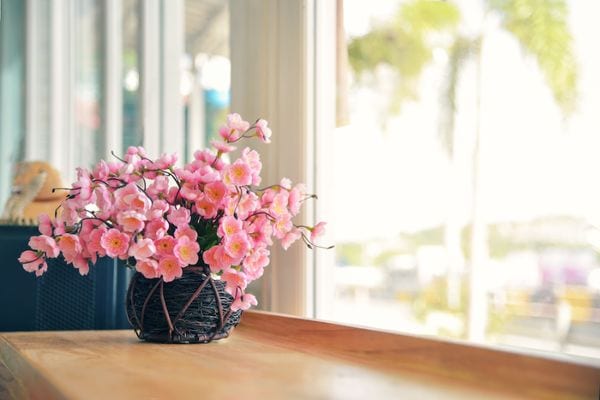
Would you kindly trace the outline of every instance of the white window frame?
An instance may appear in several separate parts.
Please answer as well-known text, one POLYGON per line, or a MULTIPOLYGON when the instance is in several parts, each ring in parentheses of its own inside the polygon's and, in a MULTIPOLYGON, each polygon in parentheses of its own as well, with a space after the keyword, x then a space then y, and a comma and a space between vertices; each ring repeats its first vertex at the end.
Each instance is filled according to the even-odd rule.
MULTIPOLYGON (((258 146, 263 162, 263 181, 268 184, 277 182, 284 176, 295 182, 305 182, 309 191, 314 192, 329 184, 327 176, 320 171, 317 182, 315 169, 327 155, 327 145, 335 124, 335 23, 335 2, 310 0, 281 1, 277 0, 230 0, 232 84, 232 109, 249 119, 261 117, 268 120, 274 132, 272 144, 258 146), (319 146, 314 145, 318 136, 319 146)), ((332 295, 326 276, 332 272, 331 253, 325 254, 325 250, 307 250, 302 244, 296 244, 286 251, 277 246, 272 249, 270 266, 263 277, 263 289, 262 308, 276 312, 313 317, 317 315, 315 297, 332 295)), ((320 200, 314 205, 310 205, 300 216, 300 223, 312 224, 317 216, 326 215, 327 203, 320 200)))
POLYGON ((103 33, 105 45, 104 64, 104 92, 103 99, 104 105, 105 153, 105 157, 109 158, 111 150, 118 154, 122 154, 122 138, 123 118, 122 113, 123 107, 122 84, 123 24, 122 5, 120 0, 104 0, 104 22, 103 33))
MULTIPOLYGON (((68 182, 74 178, 75 165, 74 156, 79 150, 75 145, 74 106, 72 96, 74 81, 74 7, 76 0, 54 0, 49 3, 49 16, 42 13, 43 0, 27 0, 26 13, 26 56, 27 60, 25 104, 25 161, 47 160, 63 173, 63 179, 68 182), (40 111, 38 105, 41 91, 40 82, 36 78, 45 69, 49 70, 49 90, 50 108, 49 133, 39 128, 40 111), (47 18, 50 32, 50 49, 48 62, 40 62, 37 52, 40 45, 39 23, 42 18, 47 18), (38 138, 47 133, 49 149, 40 148, 38 138)), ((141 21, 140 30, 142 39, 139 44, 141 89, 140 94, 140 123, 144 136, 143 144, 153 157, 165 152, 183 154, 183 103, 180 93, 180 61, 184 46, 184 0, 142 0, 140 4, 141 21)), ((103 12, 101 33, 103 44, 102 88, 103 132, 104 139, 101 154, 109 160, 112 152, 122 154, 122 22, 122 3, 118 0, 98 0, 103 12)))
POLYGON ((183 114, 183 103, 180 91, 180 63, 184 48, 184 15, 185 9, 183 0, 141 0, 140 5, 140 19, 141 23, 139 52, 140 56, 140 104, 141 126, 143 133, 143 144, 148 154, 155 156, 165 153, 176 153, 182 157, 184 149, 183 114))

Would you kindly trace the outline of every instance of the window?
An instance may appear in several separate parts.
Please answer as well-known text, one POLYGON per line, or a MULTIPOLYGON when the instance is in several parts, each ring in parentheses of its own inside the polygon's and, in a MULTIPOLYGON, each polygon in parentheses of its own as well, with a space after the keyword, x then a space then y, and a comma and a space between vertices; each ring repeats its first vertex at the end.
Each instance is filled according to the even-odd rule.
POLYGON ((318 302, 317 315, 322 318, 406 332, 600 358, 600 260, 598 252, 600 192, 597 188, 600 121, 599 54, 592 38, 600 34, 594 17, 600 10, 596 4, 575 1, 543 2, 487 2, 445 1, 406 0, 402 1, 344 1, 338 21, 338 45, 348 50, 338 55, 338 122, 329 153, 319 171, 332 169, 331 185, 319 194, 323 198, 334 197, 327 216, 336 248, 332 283, 318 302))
POLYGON ((261 117, 269 120, 274 132, 273 143, 260 149, 265 165, 264 181, 272 182, 282 175, 308 184, 321 198, 303 217, 307 222, 326 218, 335 251, 307 252, 298 245, 285 252, 273 249, 271 265, 257 289, 264 309, 412 333, 600 357, 600 210, 600 190, 596 190, 600 95, 599 84, 600 57, 594 47, 599 28, 593 17, 600 11, 592 2, 548 1, 529 9, 526 2, 399 0, 346 1, 212 0, 66 0, 62 2, 3 0, 0 39, 0 205, 9 194, 12 164, 20 160, 48 160, 60 169, 68 181, 75 165, 90 165, 111 151, 142 144, 152 153, 177 151, 189 160, 194 149, 202 147, 230 108, 249 119, 261 117))
POLYGON ((9 186, 2 184, 9 180, 12 174, 11 163, 21 158, 20 135, 23 130, 24 120, 22 93, 24 89, 25 72, 24 55, 24 34, 21 23, 24 19, 25 13, 24 5, 20 2, 13 1, 11 2, 2 2, 0 10, 0 160, 4 160, 0 164, 0 202, 4 203, 9 194, 9 186))
POLYGON ((76 166, 90 167, 101 158, 111 158, 110 152, 120 153, 129 146, 145 146, 150 153, 177 152, 184 161, 190 159, 196 149, 203 147, 228 109, 230 100, 229 19, 228 2, 219 0, 70 0, 51 2, 40 0, 2 0, 0 49, 0 208, 10 194, 14 165, 20 161, 47 161, 59 170, 65 182, 73 181, 76 166))

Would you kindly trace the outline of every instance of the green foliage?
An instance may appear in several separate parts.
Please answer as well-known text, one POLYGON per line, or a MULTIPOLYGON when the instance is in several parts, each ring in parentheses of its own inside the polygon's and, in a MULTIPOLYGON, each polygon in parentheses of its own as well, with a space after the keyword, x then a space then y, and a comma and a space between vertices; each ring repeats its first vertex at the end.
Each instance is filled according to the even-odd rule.
MULTIPOLYGON (((451 307, 448 303, 448 281, 444 278, 439 277, 434 279, 420 291, 411 304, 413 314, 417 320, 423 323, 427 320, 428 315, 432 312, 443 312, 459 318, 465 325, 468 305, 468 285, 466 281, 462 282, 461 287, 460 300, 457 308, 451 307)), ((438 332, 439 335, 450 337, 457 337, 449 332, 438 332)), ((458 336, 458 338, 464 338, 464 330, 463 334, 458 336)))
MULTIPOLYGON (((543 231, 544 224, 552 222, 556 224, 553 229, 559 229, 563 226, 570 229, 581 224, 577 219, 566 216, 555 216, 536 219, 525 222, 517 222, 511 223, 507 228, 506 224, 490 224, 486 226, 489 248, 489 256, 494 259, 502 259, 515 252, 524 251, 532 251, 541 252, 547 249, 560 249, 583 250, 589 249, 589 244, 586 242, 567 242, 538 235, 533 234, 529 237, 523 237, 514 233, 524 228, 536 231, 543 231)), ((468 225, 463 228, 461 238, 462 248, 464 257, 469 260, 471 256, 471 250, 470 246, 472 226, 468 225)))
POLYGON ((442 245, 444 242, 444 231, 442 226, 437 227, 425 229, 408 234, 402 234, 402 238, 407 244, 407 250, 412 252, 416 251, 419 247, 423 246, 432 245, 442 245))
POLYGON ((363 265, 365 262, 365 258, 364 254, 363 245, 358 243, 347 242, 349 243, 336 244, 336 255, 338 259, 338 264, 345 265, 363 265))
POLYGON ((568 10, 565 0, 488 0, 490 9, 500 14, 502 21, 503 27, 517 38, 522 47, 536 59, 544 75, 557 103, 567 115, 574 110, 577 91, 577 67, 573 47, 573 40, 568 27, 568 10))
MULTIPOLYGON (((453 118, 455 107, 456 82, 463 63, 479 46, 480 38, 464 38, 455 33, 461 17, 459 8, 450 1, 414 0, 402 5, 394 19, 388 23, 374 28, 368 34, 353 39, 348 46, 350 64, 359 77, 375 70, 382 65, 387 65, 397 72, 396 82, 390 82, 395 88, 390 112, 398 112, 403 101, 418 98, 417 87, 419 76, 432 58, 432 46, 431 39, 435 34, 450 33, 454 40, 448 48, 449 66, 447 81, 442 95, 443 109, 440 134, 447 151, 452 155, 453 118)), ((568 11, 565 0, 486 0, 490 12, 498 14, 505 29, 514 35, 526 52, 535 58, 543 73, 557 103, 566 115, 574 110, 577 93, 577 68, 573 47, 573 40, 567 23, 568 11)))
POLYGON ((453 3, 428 0, 415 0, 402 5, 394 19, 390 22, 374 28, 366 35, 353 39, 349 44, 348 48, 350 65, 359 76, 367 71, 374 71, 379 65, 386 65, 394 69, 398 74, 395 91, 394 108, 397 112, 400 105, 405 99, 417 98, 417 87, 418 79, 422 71, 432 58, 432 48, 430 40, 432 34, 453 30, 458 24, 460 17, 459 9, 453 3))
POLYGON ((221 216, 219 214, 216 218, 209 220, 204 219, 199 216, 194 215, 190 222, 191 227, 198 233, 197 241, 199 245, 203 252, 208 250, 212 247, 220 243, 220 239, 217 234, 218 226, 218 221, 221 216))

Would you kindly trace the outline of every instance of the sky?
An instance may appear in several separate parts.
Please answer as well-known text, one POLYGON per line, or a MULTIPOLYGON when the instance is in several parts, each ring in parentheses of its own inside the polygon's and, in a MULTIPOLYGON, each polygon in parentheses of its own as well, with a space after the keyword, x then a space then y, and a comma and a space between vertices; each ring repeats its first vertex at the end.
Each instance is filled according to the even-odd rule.
MULTIPOLYGON (((481 202, 485 220, 489 222, 524 220, 547 215, 573 215, 600 226, 600 53, 597 48, 600 26, 596 18, 600 13, 600 1, 569 1, 570 25, 579 64, 579 106, 572 117, 565 119, 556 105, 535 61, 525 55, 514 38, 502 30, 493 18, 485 25, 486 36, 482 65, 482 127, 481 202)), ((444 57, 436 57, 436 62, 422 75, 420 100, 405 105, 401 115, 388 118, 387 129, 382 129, 381 107, 385 104, 380 91, 351 90, 350 105, 351 124, 335 131, 335 152, 332 156, 335 180, 332 193, 336 200, 330 225, 336 242, 391 237, 403 231, 411 231, 443 224, 448 214, 457 215, 461 223, 468 223, 471 207, 470 154, 475 126, 475 65, 468 65, 462 76, 458 94, 457 133, 461 144, 456 167, 462 179, 452 181, 447 157, 439 144, 437 114, 439 94, 445 63, 444 57)), ((389 0, 346 0, 345 5, 345 27, 349 37, 366 33, 372 24, 390 18, 400 2, 389 0)), ((469 30, 480 29, 480 0, 460 0, 459 2, 469 30)))

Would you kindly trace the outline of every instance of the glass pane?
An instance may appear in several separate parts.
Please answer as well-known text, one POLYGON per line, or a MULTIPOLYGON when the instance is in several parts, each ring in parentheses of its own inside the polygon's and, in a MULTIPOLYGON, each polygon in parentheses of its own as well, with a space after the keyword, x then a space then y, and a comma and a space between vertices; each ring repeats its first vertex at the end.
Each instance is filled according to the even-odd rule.
POLYGON ((181 92, 184 98, 185 110, 185 147, 186 161, 190 160, 194 151, 204 146, 211 137, 216 134, 219 125, 228 112, 230 101, 230 72, 231 68, 229 54, 229 13, 228 2, 217 0, 185 0, 185 54, 182 60, 181 92))
POLYGON ((600 147, 600 56, 594 38, 600 37, 600 27, 593 16, 600 12, 597 2, 564 1, 544 2, 533 8, 518 8, 519 2, 428 1, 422 0, 364 2, 345 0, 340 41, 349 51, 338 57, 338 72, 348 74, 349 86, 339 86, 341 97, 337 120, 349 122, 336 130, 330 167, 334 169, 336 186, 322 196, 334 196, 336 205, 331 220, 336 240, 335 301, 325 318, 424 335, 435 335, 481 342, 600 357, 600 191, 596 184, 600 163, 597 152, 600 147))
POLYGON ((98 0, 82 0, 74 2, 74 58, 73 107, 74 139, 72 144, 77 151, 73 151, 73 166, 91 166, 104 156, 104 141, 102 129, 102 67, 104 58, 102 52, 102 2, 98 0))
POLYGON ((123 90, 122 94, 123 98, 123 150, 130 146, 143 146, 143 133, 139 123, 139 108, 140 100, 139 88, 140 82, 139 69, 138 46, 140 42, 139 31, 140 26, 139 17, 140 4, 138 0, 125 0, 123 3, 123 57, 122 61, 123 71, 123 90))
POLYGON ((2 210, 11 191, 13 170, 14 164, 22 159, 22 141, 24 133, 24 76, 25 72, 24 35, 23 29, 25 16, 25 9, 22 2, 15 0, 2 1, 2 18, 0 18, 0 208, 0 218, 2 214, 2 210))

